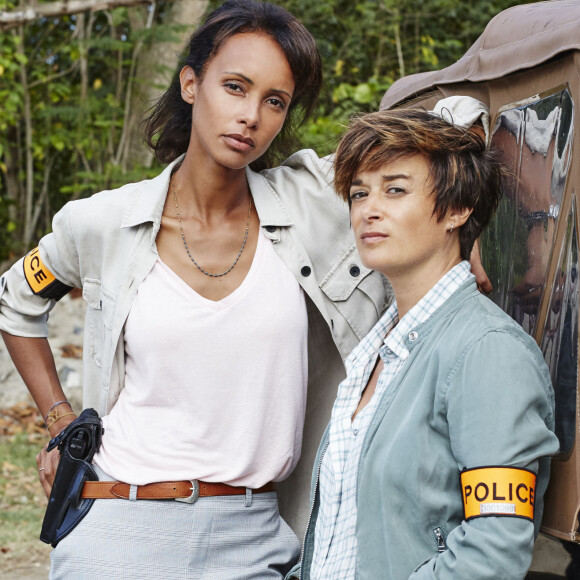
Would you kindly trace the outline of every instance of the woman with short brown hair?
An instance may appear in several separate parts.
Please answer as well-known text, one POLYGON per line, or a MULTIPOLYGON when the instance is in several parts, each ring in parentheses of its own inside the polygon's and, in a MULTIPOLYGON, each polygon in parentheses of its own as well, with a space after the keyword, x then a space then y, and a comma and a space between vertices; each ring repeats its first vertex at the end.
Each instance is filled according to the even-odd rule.
POLYGON ((397 299, 347 359, 347 378, 340 384, 331 419, 320 445, 313 476, 313 506, 301 567, 301 580, 360 579, 523 579, 530 564, 533 544, 542 515, 542 497, 548 483, 549 456, 557 452, 558 442, 553 432, 553 394, 548 370, 536 342, 478 290, 466 260, 475 239, 489 221, 499 199, 503 168, 478 134, 423 110, 409 110, 375 112, 355 119, 341 141, 335 158, 337 193, 350 203, 351 223, 363 264, 388 276, 397 299))

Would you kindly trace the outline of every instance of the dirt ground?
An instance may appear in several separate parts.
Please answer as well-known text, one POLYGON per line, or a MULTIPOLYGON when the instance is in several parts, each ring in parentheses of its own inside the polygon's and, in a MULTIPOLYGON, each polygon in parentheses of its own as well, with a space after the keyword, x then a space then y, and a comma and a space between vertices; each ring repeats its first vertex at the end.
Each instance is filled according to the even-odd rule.
MULTIPOLYGON (((82 361, 82 343, 84 308, 83 299, 67 296, 58 303, 49 320, 50 341, 52 346, 60 378, 66 393, 78 412, 82 408, 81 391, 82 361)), ((531 571, 530 580, 554 580, 564 577, 566 567, 571 559, 560 542, 541 534, 535 548, 531 571)), ((39 541, 39 551, 34 550, 18 562, 12 562, 10 568, 2 567, 2 580, 39 580, 48 578, 49 547, 44 545, 39 541)), ((7 408, 21 401, 29 400, 27 392, 20 378, 12 365, 3 343, 0 337, 0 409, 7 408)))
POLYGON ((49 569, 48 556, 45 562, 37 562, 33 564, 29 564, 23 563, 22 565, 3 572, 2 575, 3 580, 47 580, 49 573, 49 569))

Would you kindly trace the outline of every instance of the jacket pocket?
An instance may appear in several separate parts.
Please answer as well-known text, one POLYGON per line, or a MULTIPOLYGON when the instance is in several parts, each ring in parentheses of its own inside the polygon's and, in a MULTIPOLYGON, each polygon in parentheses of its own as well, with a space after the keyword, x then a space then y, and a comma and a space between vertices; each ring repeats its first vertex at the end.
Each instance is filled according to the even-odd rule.
POLYGON ((85 349, 88 349, 89 354, 97 366, 101 369, 105 335, 105 327, 107 324, 107 315, 110 315, 110 303, 102 289, 100 281, 95 279, 84 279, 82 294, 87 305, 87 309, 85 331, 85 349))
POLYGON ((426 559, 422 562, 413 570, 413 574, 417 573, 418 571, 439 556, 439 555, 447 550, 445 529, 441 526, 437 525, 432 527, 431 534, 431 540, 434 544, 437 553, 433 555, 426 559))
POLYGON ((390 284, 384 276, 367 268, 362 264, 354 243, 337 263, 320 284, 320 288, 332 302, 349 324, 359 340, 365 336, 386 309, 392 300, 392 291, 390 284))
POLYGON ((354 243, 341 257, 322 281, 320 285, 321 288, 328 298, 334 302, 347 300, 363 279, 371 273, 370 269, 364 267, 356 250, 356 246, 354 243))

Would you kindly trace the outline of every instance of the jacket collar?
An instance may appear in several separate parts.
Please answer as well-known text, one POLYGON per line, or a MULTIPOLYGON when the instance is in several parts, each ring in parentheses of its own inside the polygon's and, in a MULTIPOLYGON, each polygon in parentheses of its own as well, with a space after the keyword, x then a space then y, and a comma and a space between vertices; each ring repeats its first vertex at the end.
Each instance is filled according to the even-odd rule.
POLYGON ((432 331, 434 326, 451 315, 462 306, 465 301, 476 296, 481 295, 476 285, 475 278, 470 278, 465 281, 433 315, 425 321, 414 326, 404 339, 405 345, 410 352, 420 344, 432 331))
POLYGON ((159 229, 163 210, 168 190, 172 169, 184 158, 183 154, 167 166, 162 173, 150 180, 144 181, 139 183, 133 192, 133 202, 127 210, 124 216, 121 226, 123 228, 137 226, 149 222, 153 222, 155 234, 159 229))
MULTIPOLYGON (((153 222, 155 235, 159 229, 163 210, 173 169, 185 156, 181 155, 166 167, 163 172, 153 179, 139 183, 139 187, 134 192, 134 202, 126 212, 121 227, 123 228, 136 226, 149 222, 153 222)), ((262 227, 271 226, 281 227, 293 225, 293 221, 280 197, 263 175, 255 172, 247 166, 246 175, 260 222, 262 227)))
POLYGON ((294 223, 281 198, 262 173, 257 173, 246 167, 246 174, 248 182, 259 218, 262 227, 274 226, 277 227, 292 226, 294 223))

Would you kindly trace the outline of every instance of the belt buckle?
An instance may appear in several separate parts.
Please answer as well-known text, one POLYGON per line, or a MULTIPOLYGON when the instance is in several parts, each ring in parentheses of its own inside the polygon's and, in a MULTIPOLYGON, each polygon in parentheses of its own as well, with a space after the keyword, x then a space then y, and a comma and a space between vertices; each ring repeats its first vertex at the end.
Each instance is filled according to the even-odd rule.
POLYGON ((174 497, 175 501, 191 504, 193 504, 198 500, 199 496, 199 484, 198 480, 190 480, 191 486, 191 490, 192 492, 190 496, 181 498, 175 498, 174 497))

